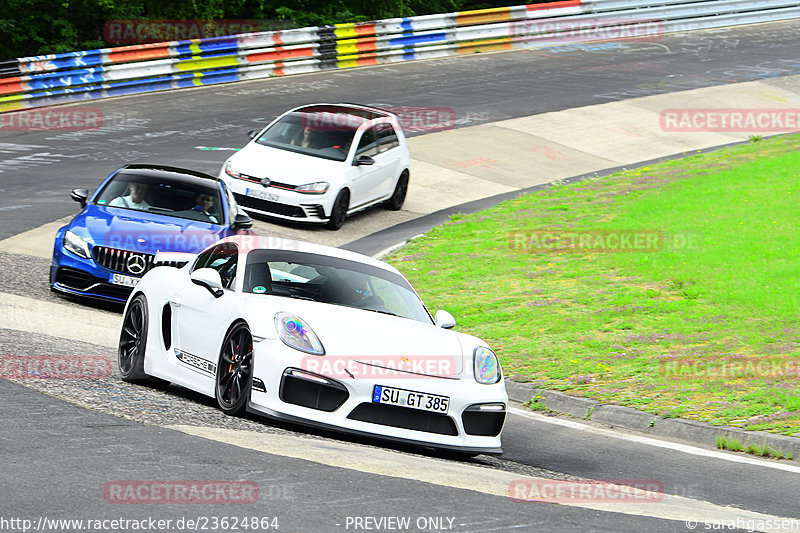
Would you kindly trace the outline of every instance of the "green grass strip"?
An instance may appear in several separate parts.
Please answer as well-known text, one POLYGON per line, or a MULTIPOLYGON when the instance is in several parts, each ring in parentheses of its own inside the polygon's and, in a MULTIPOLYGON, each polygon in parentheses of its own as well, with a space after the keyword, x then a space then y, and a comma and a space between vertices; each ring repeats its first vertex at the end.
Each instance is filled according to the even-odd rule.
POLYGON ((800 431, 800 183, 800 137, 793 134, 746 144, 528 194, 472 216, 459 215, 390 255, 387 260, 407 275, 431 309, 445 308, 456 316, 459 330, 483 337, 497 350, 508 378, 641 409, 660 415, 790 434, 800 431))

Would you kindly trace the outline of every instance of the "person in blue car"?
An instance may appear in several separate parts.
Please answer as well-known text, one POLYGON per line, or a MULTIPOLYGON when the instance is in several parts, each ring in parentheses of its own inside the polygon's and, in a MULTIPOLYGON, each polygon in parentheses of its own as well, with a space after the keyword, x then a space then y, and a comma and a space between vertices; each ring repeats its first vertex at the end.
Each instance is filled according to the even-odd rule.
POLYGON ((214 223, 218 223, 218 218, 213 214, 214 201, 214 197, 207 194, 198 193, 195 199, 197 204, 194 208, 195 210, 200 212, 207 216, 210 221, 214 223))
POLYGON ((149 210, 150 206, 144 199, 147 189, 147 185, 140 183, 129 183, 129 196, 123 196, 113 199, 108 205, 112 207, 122 207, 130 209, 149 210))

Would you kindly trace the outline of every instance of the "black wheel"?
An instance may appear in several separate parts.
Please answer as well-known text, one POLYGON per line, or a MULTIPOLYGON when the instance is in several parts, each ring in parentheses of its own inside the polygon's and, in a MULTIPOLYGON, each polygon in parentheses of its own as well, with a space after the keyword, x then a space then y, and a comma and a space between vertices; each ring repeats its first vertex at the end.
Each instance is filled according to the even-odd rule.
POLYGON ((237 415, 243 412, 246 408, 249 396, 252 374, 253 343, 251 334, 246 324, 237 324, 227 335, 221 349, 216 375, 215 395, 220 409, 227 415, 237 415))
POLYGON ((144 363, 148 321, 146 299, 143 294, 138 294, 129 306, 124 317, 118 348, 118 364, 123 381, 131 382, 148 379, 144 369, 144 363))
POLYGON ((341 190, 337 196, 332 209, 330 218, 327 224, 327 228, 334 230, 340 229, 344 223, 346 217, 349 204, 349 191, 345 190, 341 190))
POLYGON ((393 195, 386 201, 384 205, 387 209, 394 210, 400 210, 404 202, 407 193, 409 178, 407 171, 404 171, 398 179, 393 195))

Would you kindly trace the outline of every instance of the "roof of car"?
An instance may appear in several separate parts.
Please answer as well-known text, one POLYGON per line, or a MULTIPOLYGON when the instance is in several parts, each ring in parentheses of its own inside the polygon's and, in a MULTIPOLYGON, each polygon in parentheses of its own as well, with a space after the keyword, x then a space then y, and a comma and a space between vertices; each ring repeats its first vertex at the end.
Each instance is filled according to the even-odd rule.
POLYGON ((377 118, 390 117, 394 113, 378 108, 365 105, 349 103, 316 103, 294 108, 291 112, 332 112, 337 110, 331 108, 341 108, 341 112, 346 112, 366 119, 373 120, 377 118))
POLYGON ((118 173, 131 174, 139 176, 158 179, 163 178, 179 181, 186 183, 198 183, 198 181, 209 181, 216 182, 220 181, 218 177, 209 175, 204 173, 188 169, 164 165, 144 164, 128 164, 119 169, 118 173))

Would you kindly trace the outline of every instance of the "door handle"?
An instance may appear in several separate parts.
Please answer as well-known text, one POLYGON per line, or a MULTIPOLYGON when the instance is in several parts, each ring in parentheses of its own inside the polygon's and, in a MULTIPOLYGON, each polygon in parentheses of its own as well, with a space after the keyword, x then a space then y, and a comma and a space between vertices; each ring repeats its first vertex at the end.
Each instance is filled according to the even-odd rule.
POLYGON ((170 303, 176 307, 180 307, 182 303, 182 297, 178 294, 174 294, 169 300, 170 303))

